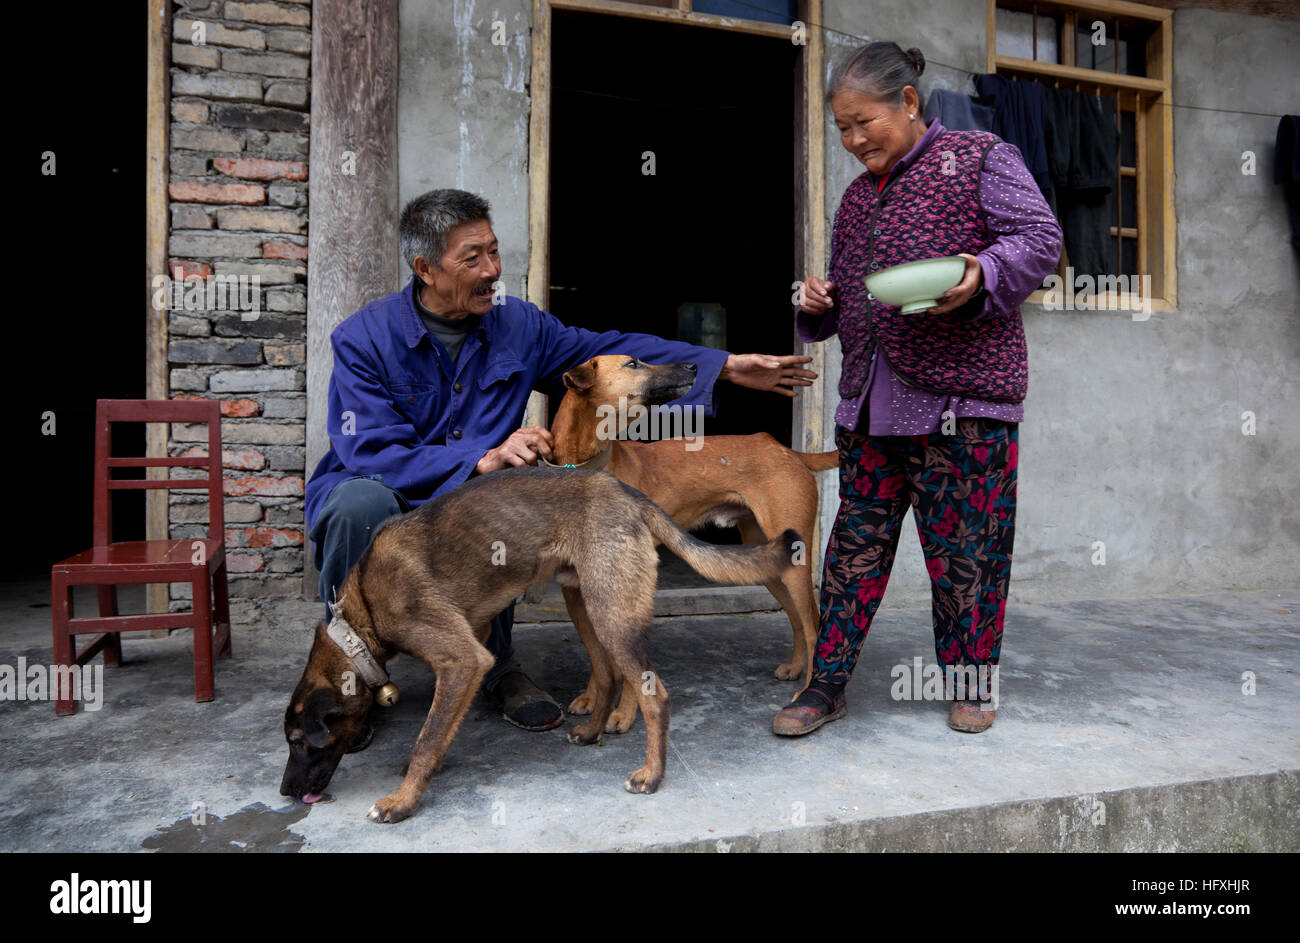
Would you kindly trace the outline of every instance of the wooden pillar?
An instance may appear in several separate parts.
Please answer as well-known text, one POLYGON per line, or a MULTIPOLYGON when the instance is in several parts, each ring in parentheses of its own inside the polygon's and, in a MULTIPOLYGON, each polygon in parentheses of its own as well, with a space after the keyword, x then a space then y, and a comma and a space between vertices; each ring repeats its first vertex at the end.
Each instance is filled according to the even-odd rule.
MULTIPOLYGON (((548 0, 534 0, 531 41, 529 153, 529 262, 526 290, 528 300, 544 310, 549 310, 549 166, 550 144, 551 69, 550 56, 551 34, 551 8, 548 0)), ((524 425, 548 426, 548 396, 534 391, 530 395, 525 414, 524 425)))
MULTIPOLYGON (((399 282, 397 144, 398 4, 392 0, 317 0, 313 3, 307 316, 307 477, 329 446, 326 425, 328 383, 332 368, 331 331, 366 303, 390 293, 399 282)), ((306 595, 315 595, 316 579, 309 545, 304 566, 306 595)))
MULTIPOLYGON (((145 396, 150 400, 168 399, 169 393, 167 309, 155 309, 153 279, 167 272, 169 145, 169 119, 171 4, 168 0, 148 0, 148 36, 146 152, 146 289, 145 293, 146 357, 145 396)), ((169 537, 168 496, 165 490, 146 491, 146 539, 160 540, 169 537)), ((167 424, 149 424, 146 428, 146 454, 151 457, 166 456, 168 433, 167 424)), ((149 584, 147 591, 147 611, 155 613, 167 612, 169 603, 168 584, 149 584)), ((147 469, 149 478, 167 478, 168 468, 147 469)), ((155 634, 166 636, 165 630, 155 634)))
MULTIPOLYGON (((826 274, 825 176, 824 62, 824 42, 822 0, 805 0, 800 6, 801 19, 807 26, 807 45, 803 47, 796 76, 795 120, 794 125, 796 217, 796 272, 799 279, 826 274)), ((835 402, 834 391, 826 388, 826 342, 804 345, 796 336, 796 349, 813 359, 807 366, 821 377, 811 387, 801 388, 794 404, 792 447, 799 451, 820 452, 833 447, 833 443, 827 444, 823 426, 826 404, 835 402)), ((816 576, 821 572, 822 539, 819 514, 818 523, 809 539, 809 559, 816 576)), ((835 487, 832 476, 825 472, 821 477, 822 490, 835 487)))

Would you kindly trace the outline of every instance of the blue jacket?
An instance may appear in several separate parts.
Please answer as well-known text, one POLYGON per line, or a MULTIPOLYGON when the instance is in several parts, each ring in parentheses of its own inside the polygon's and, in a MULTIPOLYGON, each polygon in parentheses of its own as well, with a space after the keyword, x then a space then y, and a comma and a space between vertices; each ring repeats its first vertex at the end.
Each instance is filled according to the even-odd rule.
POLYGON ((305 487, 305 508, 309 529, 333 487, 354 477, 374 477, 400 492, 415 506, 467 481, 485 452, 500 445, 521 425, 530 391, 557 392, 564 372, 599 354, 629 354, 651 363, 694 362, 699 367, 696 384, 688 395, 676 401, 684 406, 702 405, 711 413, 713 387, 728 353, 642 334, 598 333, 563 325, 556 317, 521 299, 509 297, 483 317, 480 328, 467 337, 454 367, 444 347, 427 331, 413 304, 414 279, 403 289, 371 303, 339 325, 331 334, 334 363, 329 386, 327 427, 331 445, 305 487))

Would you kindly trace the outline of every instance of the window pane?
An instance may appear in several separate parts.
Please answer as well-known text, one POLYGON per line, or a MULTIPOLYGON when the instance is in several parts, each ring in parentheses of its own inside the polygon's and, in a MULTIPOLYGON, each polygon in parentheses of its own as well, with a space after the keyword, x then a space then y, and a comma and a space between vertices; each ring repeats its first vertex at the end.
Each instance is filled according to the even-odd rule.
POLYGON ((1034 47, 1034 14, 1028 12, 998 8, 996 12, 996 50, 998 54, 1051 63, 1060 63, 1059 44, 1061 22, 1058 16, 1038 15, 1037 38, 1037 56, 1034 47))
POLYGON ((1130 228, 1136 227, 1137 218, 1136 181, 1135 177, 1122 177, 1121 182, 1121 208, 1123 225, 1130 228))
POLYGON ((1137 241, 1133 239, 1123 239, 1122 248, 1122 271, 1118 274, 1133 275, 1137 274, 1137 241))
POLYGON ((1136 167, 1136 123, 1134 111, 1122 111, 1120 115, 1121 119, 1120 132, 1121 154, 1121 165, 1131 167, 1136 167))
POLYGON ((1000 9, 996 10, 996 27, 997 31, 996 50, 998 54, 1027 59, 1033 59, 1033 42, 1032 38, 1033 18, 1031 13, 1000 9))
POLYGON ((1076 59, 1078 67, 1142 76, 1146 75, 1145 49, 1148 38, 1152 35, 1153 27, 1144 23, 1110 19, 1102 20, 1098 17, 1080 13, 1076 28, 1076 59), (1098 22, 1104 22, 1104 30, 1093 25, 1098 22), (1119 56, 1119 69, 1115 64, 1117 49, 1119 56), (1118 29, 1118 42, 1115 36, 1118 29))

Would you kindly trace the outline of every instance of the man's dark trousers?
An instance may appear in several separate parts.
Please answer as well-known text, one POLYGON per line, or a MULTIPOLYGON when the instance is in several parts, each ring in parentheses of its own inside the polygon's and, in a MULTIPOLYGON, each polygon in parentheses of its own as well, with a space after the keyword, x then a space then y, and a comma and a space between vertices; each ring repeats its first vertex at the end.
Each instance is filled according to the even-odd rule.
MULTIPOLYGON (((327 605, 334 597, 334 593, 369 545, 375 530, 384 520, 413 509, 403 495, 374 478, 359 477, 343 481, 330 492, 309 533, 315 547, 315 561, 320 574, 319 592, 327 605)), ((486 646, 496 659, 496 664, 484 680, 484 688, 491 691, 511 663, 513 654, 511 639, 514 609, 512 605, 492 619, 490 633, 486 646)))

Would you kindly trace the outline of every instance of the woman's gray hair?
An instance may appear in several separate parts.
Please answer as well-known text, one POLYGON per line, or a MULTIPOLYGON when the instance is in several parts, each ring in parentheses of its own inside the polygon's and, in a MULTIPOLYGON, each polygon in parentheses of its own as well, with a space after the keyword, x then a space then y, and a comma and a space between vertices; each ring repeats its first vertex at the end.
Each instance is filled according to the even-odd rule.
POLYGON ((858 92, 874 100, 896 106, 902 103, 904 87, 911 85, 920 92, 918 81, 925 68, 925 57, 919 49, 912 48, 905 51, 895 42, 873 42, 859 48, 835 70, 827 87, 826 98, 828 104, 837 93, 846 90, 858 92))
POLYGON ((437 189, 410 200, 402 212, 399 225, 399 242, 401 254, 414 271, 415 257, 421 256, 434 265, 438 265, 447 248, 447 233, 460 224, 482 221, 491 222, 488 201, 474 194, 456 189, 437 189))

